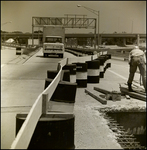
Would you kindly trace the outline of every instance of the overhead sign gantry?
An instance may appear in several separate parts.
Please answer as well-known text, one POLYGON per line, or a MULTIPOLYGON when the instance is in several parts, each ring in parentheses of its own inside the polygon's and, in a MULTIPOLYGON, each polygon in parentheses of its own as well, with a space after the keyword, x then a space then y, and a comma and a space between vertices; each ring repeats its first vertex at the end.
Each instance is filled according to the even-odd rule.
MULTIPOLYGON (((96 18, 87 18, 87 16, 85 15, 77 15, 65 14, 65 17, 32 17, 32 39, 34 39, 34 34, 33 36, 35 26, 36 27, 40 27, 40 28, 44 26, 45 25, 63 25, 63 27, 68 28, 81 28, 90 29, 94 29, 94 38, 95 40, 96 41, 96 18)), ((32 44, 34 45, 34 41, 32 44)), ((95 44, 97 43, 95 42, 95 44)))

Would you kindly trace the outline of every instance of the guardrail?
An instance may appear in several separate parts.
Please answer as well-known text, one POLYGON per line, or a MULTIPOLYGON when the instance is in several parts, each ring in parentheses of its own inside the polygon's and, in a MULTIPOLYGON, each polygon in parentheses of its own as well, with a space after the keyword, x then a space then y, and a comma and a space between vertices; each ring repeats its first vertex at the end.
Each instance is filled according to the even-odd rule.
POLYGON ((14 43, 1 43, 3 47, 4 46, 14 47, 18 47, 25 48, 24 46, 14 43))
POLYGON ((46 89, 40 94, 31 108, 28 114, 17 135, 12 144, 10 149, 27 149, 28 146, 34 131, 38 121, 42 114, 47 114, 47 111, 48 103, 54 92, 60 80, 62 80, 62 66, 63 68, 66 64, 80 62, 90 61, 97 58, 101 55, 103 54, 107 54, 107 52, 101 52, 94 55, 91 55, 83 57, 65 58, 59 62, 57 67, 58 73, 56 76, 46 89))

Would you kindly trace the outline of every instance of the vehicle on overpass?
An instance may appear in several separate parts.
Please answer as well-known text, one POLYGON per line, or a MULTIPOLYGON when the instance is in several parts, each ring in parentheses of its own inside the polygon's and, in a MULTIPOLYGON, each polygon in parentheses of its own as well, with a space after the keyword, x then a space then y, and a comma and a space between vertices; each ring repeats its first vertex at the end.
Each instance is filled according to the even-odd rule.
POLYGON ((43 29, 43 53, 44 57, 47 57, 49 55, 57 55, 62 58, 64 57, 64 53, 65 49, 64 45, 65 35, 65 28, 62 26, 56 25, 52 26, 54 25, 46 25, 48 26, 44 26, 43 29))

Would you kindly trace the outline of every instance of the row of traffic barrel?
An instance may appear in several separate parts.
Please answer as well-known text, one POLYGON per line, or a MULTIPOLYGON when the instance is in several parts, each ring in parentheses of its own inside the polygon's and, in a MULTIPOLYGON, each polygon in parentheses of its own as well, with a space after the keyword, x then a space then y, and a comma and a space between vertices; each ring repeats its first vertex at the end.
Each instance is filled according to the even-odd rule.
MULTIPOLYGON (((58 102, 62 104, 59 107, 63 105, 74 106, 76 94, 77 87, 87 87, 87 83, 98 83, 100 82, 100 78, 104 78, 104 74, 107 69, 107 68, 111 67, 110 58, 111 60, 111 55, 107 54, 105 55, 101 55, 96 59, 89 61, 83 62, 85 63, 78 62, 70 64, 66 64, 66 65, 62 67, 62 73, 61 78, 50 100, 51 101, 56 103, 58 102)), ((41 116, 38 122, 33 135, 29 144, 28 149, 75 149, 74 138, 74 133, 75 129, 74 127, 75 121, 75 117, 73 113, 71 113, 67 114, 59 111, 55 113, 53 109, 49 112, 52 114, 46 114, 45 116, 41 116)), ((45 89, 51 84, 53 80, 56 76, 60 70, 56 69, 58 70, 47 70, 47 79, 46 77, 45 82, 44 89, 45 89)), ((17 114, 16 119, 16 134, 17 134, 23 123, 27 115, 25 114, 17 114)))
POLYGON ((75 52, 87 55, 93 55, 94 51, 93 49, 88 49, 74 48, 67 48, 66 51, 68 51, 73 54, 76 55, 76 53, 75 52), (70 52, 70 50, 71 50, 71 51, 70 52))
MULTIPOLYGON (((100 82, 100 78, 104 78, 104 74, 107 69, 107 68, 111 67, 111 63, 110 61, 111 57, 110 53, 105 55, 101 55, 96 59, 90 61, 82 62, 84 63, 79 62, 68 64, 62 67, 62 75, 61 79, 56 88, 50 100, 51 101, 58 102, 62 102, 62 105, 66 104, 70 105, 70 104, 74 106, 73 104, 75 103, 76 93, 77 87, 87 87, 87 83, 98 83, 100 82)), ((40 136, 39 133, 40 131, 37 132, 38 135, 34 136, 34 142, 30 142, 32 143, 29 148, 35 148, 39 147, 40 148, 44 147, 42 145, 46 145, 46 148, 52 148, 52 149, 56 148, 75 149, 74 138, 74 132, 75 128, 74 127, 75 117, 73 113, 62 115, 62 113, 61 112, 60 117, 62 118, 62 122, 60 119, 55 122, 52 122, 48 121, 48 123, 44 125, 44 130, 46 127, 45 133, 50 133, 49 137, 42 136, 40 139, 45 139, 42 141, 40 140, 42 144, 40 147, 40 145, 36 144, 36 138, 40 136), (53 130, 49 132, 48 129, 49 129, 53 130), (49 140, 46 139, 48 138, 49 140)), ((47 77, 45 80, 45 84, 44 89, 46 89, 52 81, 57 75, 58 73, 58 69, 56 70, 47 70, 47 77)), ((42 123, 41 121, 40 124, 42 123)))
POLYGON ((87 87, 87 83, 98 83, 100 82, 100 78, 104 78, 104 75, 107 69, 107 68, 111 67, 111 61, 110 63, 111 55, 112 54, 104 54, 106 55, 101 55, 96 59, 89 61, 84 62, 80 62, 69 64, 67 64, 61 69, 65 71, 65 77, 64 75, 63 80, 68 81, 72 83, 77 83, 77 87, 87 87))
MULTIPOLYGON (((47 114, 42 114, 37 124, 29 144, 27 149, 75 149, 74 139, 74 135, 75 127, 74 129, 75 120, 75 116, 71 110, 71 112, 61 111, 60 107, 66 106, 72 108, 72 106, 74 106, 76 94, 77 87, 77 83, 71 83, 70 81, 69 70, 64 70, 66 71, 62 71, 61 79, 58 84, 48 104, 47 114), (54 111, 54 107, 53 105, 57 105, 59 109, 54 111), (53 108, 49 108, 49 107, 53 107, 53 108)), ((59 71, 58 69, 56 70, 47 70, 47 78, 45 78, 44 90, 45 89, 52 83, 52 82, 57 75, 59 71)), ((17 114, 16 119, 16 136, 19 131, 27 116, 27 114, 17 114)))

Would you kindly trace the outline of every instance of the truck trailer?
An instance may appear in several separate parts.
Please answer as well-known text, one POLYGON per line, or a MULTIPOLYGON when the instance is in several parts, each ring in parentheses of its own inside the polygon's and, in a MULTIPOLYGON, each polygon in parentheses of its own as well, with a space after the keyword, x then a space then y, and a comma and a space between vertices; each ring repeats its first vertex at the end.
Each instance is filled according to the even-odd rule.
POLYGON ((47 25, 43 27, 43 56, 46 57, 49 55, 57 55, 62 58, 64 57, 64 53, 65 49, 64 45, 65 37, 65 28, 63 26, 55 25, 47 25))

